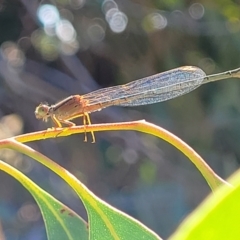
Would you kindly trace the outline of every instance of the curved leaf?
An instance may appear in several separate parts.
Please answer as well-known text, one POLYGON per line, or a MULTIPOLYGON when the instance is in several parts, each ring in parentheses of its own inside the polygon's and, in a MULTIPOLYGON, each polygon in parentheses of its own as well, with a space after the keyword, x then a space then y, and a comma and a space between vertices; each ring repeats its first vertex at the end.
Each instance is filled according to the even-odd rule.
POLYGON ((0 160, 0 169, 4 171, 9 174, 20 182, 32 195, 36 201, 41 211, 44 220, 48 238, 48 240, 64 239, 73 240, 79 239, 84 240, 88 240, 88 234, 87 225, 85 221, 81 218, 73 211, 57 200, 50 195, 39 187, 33 182, 23 174, 16 169, 4 162, 0 160))
POLYGON ((196 240, 209 239, 214 240, 225 239, 232 240, 239 239, 240 233, 240 170, 231 178, 230 182, 236 187, 231 188, 224 186, 220 187, 219 190, 212 194, 202 203, 200 207, 186 219, 176 232, 170 238, 170 240, 196 240))
POLYGON ((94 239, 95 240, 101 239, 108 240, 118 240, 116 239, 127 240, 139 240, 144 239, 151 240, 161 239, 159 236, 138 221, 130 217, 109 205, 100 199, 96 196, 72 174, 42 154, 25 145, 18 142, 14 140, 8 140, 1 146, 9 148, 16 150, 33 158, 53 171, 57 174, 69 184, 76 192, 83 202, 86 208, 88 214, 89 224, 89 228, 90 240, 94 239))

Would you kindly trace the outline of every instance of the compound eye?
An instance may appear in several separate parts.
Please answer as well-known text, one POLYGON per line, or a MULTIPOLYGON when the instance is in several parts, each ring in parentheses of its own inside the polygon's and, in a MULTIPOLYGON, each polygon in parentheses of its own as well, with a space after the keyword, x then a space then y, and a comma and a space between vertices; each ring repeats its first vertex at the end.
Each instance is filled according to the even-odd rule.
POLYGON ((49 106, 44 104, 40 104, 36 109, 35 111, 35 115, 37 119, 45 118, 49 116, 49 106))

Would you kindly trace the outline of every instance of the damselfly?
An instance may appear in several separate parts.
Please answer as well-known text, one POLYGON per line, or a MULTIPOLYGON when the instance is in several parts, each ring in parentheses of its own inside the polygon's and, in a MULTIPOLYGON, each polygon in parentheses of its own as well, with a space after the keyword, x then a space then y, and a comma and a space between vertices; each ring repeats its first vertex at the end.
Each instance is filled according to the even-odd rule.
MULTIPOLYGON (((231 77, 240 77, 240 68, 233 70, 217 74, 206 76, 205 72, 198 67, 190 66, 185 66, 151 76, 136 80, 126 84, 100 89, 84 95, 76 95, 70 96, 53 105, 50 105, 42 103, 36 108, 35 113, 37 119, 42 119, 46 122, 49 117, 53 120, 55 127, 62 127, 62 123, 71 127, 75 125, 71 120, 82 116, 84 126, 91 123, 89 113, 100 110, 107 107, 115 105, 120 106, 135 106, 151 104, 168 100, 190 92, 203 84, 214 81, 225 79, 231 77)), ((93 143, 95 140, 94 134, 92 131, 93 143)), ((85 137, 84 141, 88 140, 85 133, 85 137)))

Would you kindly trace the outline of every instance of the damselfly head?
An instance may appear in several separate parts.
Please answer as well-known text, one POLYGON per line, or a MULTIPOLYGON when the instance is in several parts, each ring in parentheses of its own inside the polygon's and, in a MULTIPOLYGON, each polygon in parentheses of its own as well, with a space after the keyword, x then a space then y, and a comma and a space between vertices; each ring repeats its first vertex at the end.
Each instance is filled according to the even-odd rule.
POLYGON ((40 105, 36 107, 35 111, 35 115, 37 119, 43 119, 43 121, 47 121, 47 119, 50 115, 50 106, 48 104, 44 103, 45 104, 41 103, 40 105))

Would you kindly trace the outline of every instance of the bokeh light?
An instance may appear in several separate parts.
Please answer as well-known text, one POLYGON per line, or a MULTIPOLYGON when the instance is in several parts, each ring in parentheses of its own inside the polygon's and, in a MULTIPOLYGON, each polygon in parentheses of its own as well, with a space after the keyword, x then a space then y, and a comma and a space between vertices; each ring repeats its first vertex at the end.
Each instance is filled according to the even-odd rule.
POLYGON ((108 162, 113 163, 111 164, 116 164, 122 160, 121 156, 122 150, 123 149, 119 146, 117 145, 112 145, 108 147, 105 153, 105 155, 107 158, 108 162))
POLYGON ((110 27, 112 31, 116 33, 120 33, 124 31, 125 30, 127 26, 128 20, 127 16, 122 12, 121 11, 117 11, 110 16, 108 14, 108 22, 110 27))
POLYGON ((118 6, 116 2, 112 0, 104 0, 102 4, 102 10, 105 15, 107 15, 107 14, 110 10, 114 9, 118 10, 118 6))
POLYGON ((74 55, 79 49, 79 43, 75 38, 75 40, 68 42, 62 42, 60 43, 60 47, 61 53, 65 54, 66 55, 74 55))
POLYGON ((56 39, 52 38, 52 37, 45 34, 45 32, 40 29, 38 29, 33 32, 31 36, 31 41, 34 47, 40 52, 44 59, 51 61, 55 60, 58 56, 59 55, 58 48, 59 48, 57 43, 56 45, 56 39))
POLYGON ((56 34, 61 41, 66 42, 71 42, 75 40, 76 38, 76 34, 75 30, 72 25, 68 20, 61 20, 57 23, 56 28, 56 34))
POLYGON ((102 19, 93 19, 93 20, 88 28, 87 32, 90 39, 94 42, 98 42, 102 41, 105 37, 105 31, 106 27, 105 24, 102 19))
POLYGON ((73 9, 79 9, 83 7, 85 5, 86 1, 87 0, 70 0, 70 4, 73 9))
POLYGON ((152 22, 153 26, 156 29, 160 29, 158 30, 164 29, 167 25, 167 19, 162 15, 158 13, 154 13, 149 16, 152 22))
POLYGON ((216 68, 216 64, 213 59, 209 58, 203 58, 199 61, 198 65, 207 72, 210 73, 214 73, 214 72, 216 68))
POLYGON ((204 6, 202 4, 198 3, 196 3, 192 4, 189 8, 189 13, 192 18, 197 20, 202 18, 204 15, 204 6))
MULTIPOLYGON (((68 55, 73 55, 78 51, 79 47, 79 43, 77 39, 77 34, 71 22, 74 20, 74 16, 70 10, 62 8, 59 13, 58 9, 55 6, 47 4, 40 6, 38 10, 38 17, 39 21, 43 24, 43 28, 46 35, 41 31, 36 30, 32 36, 32 41, 34 45, 41 53, 43 57, 49 61, 52 61, 58 57, 59 52, 68 55), (58 43, 56 40, 57 37, 59 39, 58 43), (56 41, 57 44, 51 44, 56 41)), ((79 8, 81 4, 84 4, 84 2, 79 1, 70 2, 76 7, 74 8, 79 8)))
POLYGON ((143 19, 143 24, 142 22, 143 27, 146 32, 151 32, 158 31, 163 29, 167 27, 168 22, 166 17, 158 12, 154 12, 149 14, 143 19))
POLYGON ((128 16, 118 9, 118 6, 116 2, 112 0, 104 0, 102 4, 102 10, 105 15, 105 18, 108 23, 111 30, 115 33, 119 33, 123 32, 126 28, 128 23, 128 16))
POLYGON ((39 10, 38 8, 37 14, 39 21, 43 24, 44 28, 51 28, 55 27, 58 22, 60 19, 59 11, 58 10, 55 6, 48 4, 43 4, 45 5, 40 5, 39 10))
POLYGON ((122 156, 123 160, 129 164, 134 164, 138 161, 139 157, 138 153, 133 149, 130 149, 129 148, 125 149, 122 153, 122 156))
POLYGON ((18 214, 18 216, 21 221, 28 222, 33 222, 38 220, 42 217, 41 216, 39 209, 37 205, 32 203, 26 203, 19 209, 18 214))
POLYGON ((17 68, 19 68, 23 66, 25 62, 25 57, 23 51, 13 42, 6 42, 1 45, 1 53, 3 58, 8 62, 9 66, 17 68))

